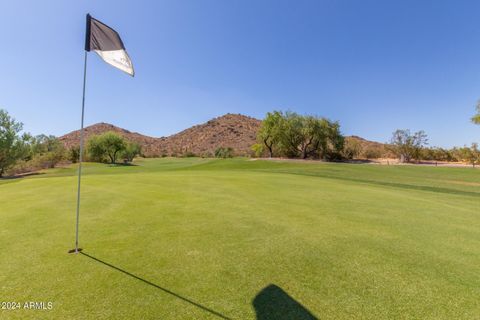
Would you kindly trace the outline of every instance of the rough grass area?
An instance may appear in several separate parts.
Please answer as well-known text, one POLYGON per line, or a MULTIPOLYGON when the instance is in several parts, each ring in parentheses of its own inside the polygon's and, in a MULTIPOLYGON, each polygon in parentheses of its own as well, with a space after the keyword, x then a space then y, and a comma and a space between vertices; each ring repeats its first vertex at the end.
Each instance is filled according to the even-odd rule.
POLYGON ((50 170, 40 175, 0 181, 0 302, 54 302, 51 310, 0 310, 0 319, 313 319, 476 319, 480 316, 480 171, 466 168, 449 168, 311 163, 290 163, 246 160, 172 159, 139 160, 135 166, 86 165, 82 193, 80 241, 83 254, 67 254, 74 244, 76 187, 75 167, 50 170))

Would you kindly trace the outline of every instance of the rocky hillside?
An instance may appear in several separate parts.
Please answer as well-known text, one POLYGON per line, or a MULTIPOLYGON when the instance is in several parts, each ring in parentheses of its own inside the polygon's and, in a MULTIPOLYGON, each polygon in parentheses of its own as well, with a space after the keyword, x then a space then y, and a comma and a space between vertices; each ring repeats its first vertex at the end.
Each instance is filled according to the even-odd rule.
MULTIPOLYGON (((190 153, 199 156, 213 156, 216 148, 221 147, 229 147, 233 148, 236 155, 247 155, 251 154, 251 147, 256 141, 256 134, 261 124, 260 120, 250 117, 238 114, 226 114, 199 125, 194 126, 178 133, 167 137, 156 138, 147 136, 126 130, 107 123, 99 123, 85 128, 85 141, 88 141, 89 137, 109 131, 113 131, 123 136, 130 141, 138 143, 142 146, 142 151, 145 156, 150 157, 159 157, 164 155, 173 156, 178 156, 190 153)), ((362 158, 376 158, 387 157, 389 153, 384 144, 366 140, 357 136, 349 136, 346 141, 353 141, 361 146, 361 152, 359 156, 362 158)), ((67 148, 79 145, 80 132, 76 130, 59 138, 67 148)))
MULTIPOLYGON (((98 123, 84 128, 85 140, 86 142, 92 136, 98 135, 106 132, 111 131, 115 132, 121 135, 130 141, 135 142, 140 144, 145 152, 152 155, 157 143, 158 143, 158 139, 140 134, 135 132, 131 132, 125 129, 120 128, 108 123, 98 123)), ((77 130, 60 137, 59 139, 65 146, 68 149, 74 146, 78 146, 80 139, 80 130, 77 130)))
MULTIPOLYGON (((85 128, 85 141, 88 141, 89 137, 109 131, 113 131, 123 136, 130 141, 139 143, 142 147, 144 155, 150 157, 166 155, 182 155, 188 153, 209 156, 213 155, 216 148, 221 147, 229 147, 233 148, 236 155, 246 155, 250 154, 250 146, 255 143, 256 137, 256 133, 261 123, 258 119, 238 114, 227 114, 223 116, 215 118, 203 124, 197 125, 168 137, 156 138, 147 136, 126 130, 107 123, 99 123, 85 128)), ((59 138, 67 148, 79 145, 80 131, 76 130, 59 138)))
POLYGON ((183 154, 190 152, 199 155, 212 155, 217 147, 232 147, 236 155, 247 155, 251 153, 251 146, 256 142, 256 134, 261 124, 260 120, 250 117, 238 114, 228 114, 213 119, 203 124, 197 125, 166 138, 162 139, 161 145, 163 153, 172 154, 183 154))

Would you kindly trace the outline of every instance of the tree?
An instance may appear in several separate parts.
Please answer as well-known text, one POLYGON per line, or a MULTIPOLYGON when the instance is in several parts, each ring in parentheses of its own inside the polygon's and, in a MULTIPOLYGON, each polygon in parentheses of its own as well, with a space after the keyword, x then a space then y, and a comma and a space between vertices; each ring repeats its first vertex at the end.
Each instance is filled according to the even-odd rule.
POLYGON ((281 123, 283 115, 282 113, 277 111, 268 112, 265 118, 262 123, 257 135, 257 139, 263 143, 267 149, 270 157, 273 157, 275 145, 279 142, 280 138, 281 127, 281 123))
POLYGON ((473 167, 480 162, 480 151, 477 143, 472 143, 471 147, 470 148, 466 147, 465 150, 465 160, 471 164, 472 164, 473 167))
POLYGON ((418 159, 420 155, 422 148, 428 143, 427 134, 423 131, 418 131, 411 135, 410 130, 403 130, 397 129, 393 134, 391 141, 391 151, 399 158, 401 162, 409 162, 413 159, 418 159))
POLYGON ((471 118, 472 122, 476 124, 480 124, 480 99, 477 103, 476 108, 477 113, 471 118))
POLYGON ((336 122, 332 122, 327 119, 314 116, 302 116, 292 112, 286 112, 280 126, 281 130, 281 135, 280 144, 283 149, 285 154, 290 157, 300 157, 305 160, 308 157, 320 158, 329 160, 341 157, 340 153, 343 149, 344 139, 340 132, 340 125, 336 122))
POLYGON ((126 143, 125 149, 123 150, 122 155, 126 162, 132 162, 135 157, 141 153, 141 147, 138 143, 128 142, 130 143, 126 143))
MULTIPOLYGON (((254 156, 258 158, 261 157, 264 152, 264 144, 260 143, 255 143, 257 144, 252 145, 251 149, 253 153, 254 156)), ((270 152, 270 158, 272 154, 270 152)))
POLYGON ((342 152, 344 148, 345 144, 345 137, 341 133, 340 128, 340 124, 337 122, 331 122, 326 119, 322 119, 328 133, 327 138, 327 143, 324 147, 323 151, 324 156, 322 157, 328 160, 338 160, 342 159, 342 152))
MULTIPOLYGON (((305 159, 309 157, 316 158, 321 158, 330 160, 341 158, 345 138, 341 135, 339 122, 332 122, 328 119, 310 115, 300 115, 294 112, 288 111, 284 113, 280 111, 274 111, 268 113, 259 131, 257 138, 267 149, 271 158, 274 153, 288 157, 298 157, 305 159)), ((261 150, 258 145, 254 145, 254 150, 257 154, 261 154, 261 150)))
POLYGON ((90 156, 91 160, 96 161, 103 162, 106 158, 111 164, 115 164, 118 156, 124 151, 126 147, 126 143, 124 138, 117 134, 113 132, 107 132, 100 135, 94 136, 89 139, 87 148, 90 156))
POLYGON ((56 164, 64 159, 66 155, 65 148, 61 142, 54 136, 51 135, 49 136, 41 134, 33 138, 31 144, 32 159, 38 164, 40 168, 53 168, 56 164))
POLYGON ((6 110, 0 109, 0 177, 2 177, 6 171, 8 169, 14 165, 18 161, 28 156, 29 152, 29 146, 28 144, 31 137, 27 134, 19 135, 23 128, 23 124, 10 117, 6 110))
POLYGON ((79 146, 72 146, 68 151, 68 160, 72 162, 73 163, 77 163, 79 160, 80 154, 80 150, 79 146))

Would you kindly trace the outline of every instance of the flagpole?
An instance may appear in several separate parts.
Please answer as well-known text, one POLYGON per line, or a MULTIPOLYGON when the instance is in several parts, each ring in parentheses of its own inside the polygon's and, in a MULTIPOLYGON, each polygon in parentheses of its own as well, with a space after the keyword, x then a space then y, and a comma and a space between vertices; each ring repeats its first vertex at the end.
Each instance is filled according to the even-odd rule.
POLYGON ((79 224, 80 202, 81 179, 82 167, 83 156, 84 142, 84 121, 85 99, 86 80, 87 70, 87 52, 85 49, 84 60, 84 68, 83 89, 82 106, 81 119, 80 142, 78 176, 77 202, 76 213, 76 228, 75 249, 75 253, 79 252, 78 244, 79 232, 79 224))

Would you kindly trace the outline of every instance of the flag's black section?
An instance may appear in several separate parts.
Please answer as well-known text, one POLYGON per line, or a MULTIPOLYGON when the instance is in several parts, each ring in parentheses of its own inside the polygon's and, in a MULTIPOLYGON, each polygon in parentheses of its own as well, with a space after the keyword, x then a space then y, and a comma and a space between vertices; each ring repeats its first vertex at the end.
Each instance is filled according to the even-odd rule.
POLYGON ((116 31, 103 23, 95 19, 89 14, 87 14, 87 27, 86 38, 85 51, 97 50, 106 51, 120 50, 125 49, 124 45, 120 37, 116 31))
POLYGON ((87 16, 85 51, 94 51, 107 63, 133 76, 134 76, 133 66, 122 41, 118 33, 114 30, 103 23, 95 19, 88 14, 87 16))

